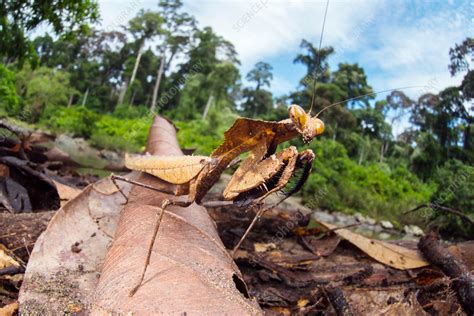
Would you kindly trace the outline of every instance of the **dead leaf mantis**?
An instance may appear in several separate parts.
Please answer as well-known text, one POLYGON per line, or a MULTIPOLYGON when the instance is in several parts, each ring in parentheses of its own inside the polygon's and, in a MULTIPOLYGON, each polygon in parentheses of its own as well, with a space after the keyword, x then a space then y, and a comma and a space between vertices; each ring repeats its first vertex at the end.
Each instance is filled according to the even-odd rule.
MULTIPOLYGON (((144 269, 137 285, 130 293, 131 297, 141 285, 149 262, 153 246, 165 209, 171 205, 186 207, 195 202, 199 204, 212 186, 219 180, 220 176, 231 162, 244 152, 249 152, 249 155, 236 171, 224 191, 224 199, 232 201, 250 201, 258 204, 271 194, 284 188, 290 180, 296 169, 303 168, 303 174, 294 187, 287 193, 285 198, 297 192, 308 178, 315 155, 310 149, 300 152, 293 146, 286 148, 281 152, 275 153, 277 145, 301 135, 304 142, 308 143, 315 137, 323 133, 325 124, 317 117, 312 117, 297 105, 290 105, 289 110, 289 118, 278 122, 263 121, 244 118, 238 118, 233 125, 224 135, 224 142, 208 156, 144 156, 126 157, 125 163, 127 168, 148 173, 168 182, 179 186, 177 192, 190 192, 186 195, 181 196, 176 199, 163 201, 153 234, 153 240, 148 251, 144 269)), ((234 249, 238 248, 260 217, 267 209, 261 208, 234 249)), ((150 189, 156 189, 119 176, 112 176, 112 181, 120 180, 143 186, 150 189)))

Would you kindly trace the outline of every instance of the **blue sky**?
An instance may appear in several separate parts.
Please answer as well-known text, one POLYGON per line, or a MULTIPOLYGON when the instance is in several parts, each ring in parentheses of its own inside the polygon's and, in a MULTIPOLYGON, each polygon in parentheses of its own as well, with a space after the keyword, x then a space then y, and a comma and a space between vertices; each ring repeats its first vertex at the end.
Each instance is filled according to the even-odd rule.
MULTIPOLYGON (((449 48, 474 34, 474 1, 421 0, 417 1, 387 0, 331 1, 329 6, 323 45, 335 47, 336 53, 330 60, 331 68, 336 69, 339 62, 359 63, 366 71, 370 83, 376 91, 415 85, 427 86, 423 88, 407 90, 407 94, 416 97, 427 91, 436 92, 447 86, 459 84, 461 77, 451 78, 447 69, 449 48)), ((290 0, 184 0, 185 10, 196 17, 200 27, 210 26, 219 34, 235 44, 241 63, 241 73, 245 84, 245 75, 257 61, 267 61, 274 67, 274 78, 270 90, 277 96, 293 91, 306 71, 302 65, 292 63, 299 50, 299 44, 303 38, 318 44, 326 1, 290 0)), ((138 0, 125 0, 121 1, 99 0, 103 27, 114 28, 124 24, 141 9, 156 9, 158 1, 138 0)))

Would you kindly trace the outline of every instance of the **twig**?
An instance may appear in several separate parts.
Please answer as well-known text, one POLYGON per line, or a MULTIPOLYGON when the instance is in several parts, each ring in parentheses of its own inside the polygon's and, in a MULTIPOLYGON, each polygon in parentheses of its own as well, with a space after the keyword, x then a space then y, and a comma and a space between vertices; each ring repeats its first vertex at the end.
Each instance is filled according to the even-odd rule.
POLYGON ((5 275, 13 275, 26 272, 25 271, 25 268, 20 265, 10 265, 10 266, 0 269, 0 276, 5 275))
POLYGON ((470 223, 472 225, 474 225, 474 221, 468 216, 462 212, 462 211, 443 206, 432 203, 426 203, 428 204, 423 204, 416 207, 415 208, 405 212, 402 214, 404 215, 417 211, 420 209, 425 208, 430 208, 434 210, 440 209, 440 210, 451 213, 460 217, 464 219, 470 223))
POLYGON ((31 253, 29 249, 28 250, 28 245, 26 240, 24 236, 23 238, 23 242, 26 250, 28 254, 28 258, 31 257, 31 253))

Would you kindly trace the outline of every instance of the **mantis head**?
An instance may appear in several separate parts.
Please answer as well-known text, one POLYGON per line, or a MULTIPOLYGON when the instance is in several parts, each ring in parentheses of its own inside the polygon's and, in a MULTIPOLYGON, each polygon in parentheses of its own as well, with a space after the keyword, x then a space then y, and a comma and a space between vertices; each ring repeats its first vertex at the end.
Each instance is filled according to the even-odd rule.
POLYGON ((308 113, 301 107, 294 104, 289 107, 289 116, 292 121, 295 125, 297 130, 302 136, 304 142, 307 143, 311 142, 313 138, 323 133, 325 126, 323 122, 318 117, 313 117, 308 113))

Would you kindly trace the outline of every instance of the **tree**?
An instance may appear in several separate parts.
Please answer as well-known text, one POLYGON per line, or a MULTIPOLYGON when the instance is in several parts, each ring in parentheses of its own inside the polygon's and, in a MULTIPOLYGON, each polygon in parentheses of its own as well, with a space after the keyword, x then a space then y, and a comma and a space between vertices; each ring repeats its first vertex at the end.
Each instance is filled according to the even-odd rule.
POLYGON ((181 64, 177 73, 171 75, 169 83, 170 87, 158 100, 161 110, 168 110, 172 104, 178 104, 178 107, 173 107, 172 112, 177 118, 184 119, 196 118, 204 113, 207 104, 211 107, 214 103, 218 108, 233 107, 237 97, 238 83, 240 76, 237 66, 238 62, 236 56, 237 54, 233 45, 222 37, 217 35, 210 27, 206 27, 202 30, 194 32, 192 42, 193 44, 188 53, 189 58, 187 62, 181 64), (178 89, 184 81, 184 87, 181 95, 170 93, 178 89))
POLYGON ((137 15, 137 16, 130 20, 127 30, 132 34, 135 39, 134 48, 136 57, 133 65, 133 69, 130 75, 130 79, 123 82, 123 86, 118 99, 118 104, 122 104, 129 86, 133 84, 140 62, 144 46, 147 40, 150 40, 163 33, 162 26, 164 20, 158 12, 146 11, 142 9, 137 15))
POLYGON ((19 100, 16 91, 14 83, 14 74, 4 66, 5 65, 0 64, 0 113, 5 112, 10 115, 14 115, 18 114, 19 110, 19 100))
POLYGON ((255 82, 256 84, 255 90, 259 90, 262 87, 266 85, 266 86, 270 87, 270 83, 273 78, 272 70, 273 70, 272 66, 269 64, 265 62, 258 62, 251 71, 247 74, 246 79, 252 82, 255 82))
MULTIPOLYGON (((361 97, 368 94, 373 93, 372 87, 368 84, 366 75, 363 69, 357 63, 355 64, 340 63, 338 70, 333 73, 333 82, 344 90, 347 94, 347 98, 361 97)), ((369 100, 374 98, 371 96, 365 96, 365 97, 355 100, 348 102, 350 106, 351 105, 361 104, 368 108, 369 104, 369 100)))
POLYGON ((24 67, 21 72, 17 73, 16 78, 17 91, 22 91, 20 95, 23 100, 25 109, 29 116, 24 118, 31 122, 37 122, 43 110, 46 105, 65 106, 68 104, 68 100, 71 93, 76 93, 69 83, 70 77, 69 73, 61 70, 42 67, 32 70, 28 67, 24 67))
POLYGON ((466 71, 469 72, 470 68, 469 54, 471 61, 474 56, 474 38, 467 38, 460 44, 455 44, 455 47, 450 49, 449 53, 451 62, 448 67, 452 76, 456 75, 457 73, 466 71))
POLYGON ((55 35, 66 36, 72 36, 85 30, 89 23, 96 22, 99 16, 97 2, 92 0, 87 0, 79 2, 71 0, 48 1, 30 0, 4 0, 0 6, 0 44, 0 58, 5 63, 9 63, 15 60, 18 60, 20 67, 27 58, 33 66, 37 66, 37 57, 32 44, 27 35, 27 33, 37 28, 40 24, 45 23, 51 26, 55 35))
POLYGON ((330 78, 330 73, 328 59, 330 55, 334 53, 334 49, 331 47, 324 47, 319 50, 315 47, 308 40, 303 39, 299 47, 307 51, 307 54, 298 54, 296 58, 294 59, 293 63, 300 63, 306 66, 307 70, 306 77, 302 81, 303 85, 307 85, 315 80, 319 82, 327 83, 330 78))
POLYGON ((115 92, 122 77, 124 65, 133 53, 132 44, 128 44, 126 34, 117 31, 109 32, 103 32, 92 29, 73 38, 59 38, 55 41, 47 34, 34 39, 33 44, 37 52, 41 66, 63 70, 69 72, 71 85, 75 88, 74 93, 69 96, 68 105, 87 101, 86 106, 102 112, 113 110, 116 103, 116 96, 115 92), (87 100, 84 99, 87 91, 87 100))
POLYGON ((185 50, 190 41, 192 32, 195 31, 195 19, 186 12, 179 12, 182 7, 182 0, 160 0, 159 4, 160 12, 163 17, 164 21, 162 37, 158 48, 160 52, 160 65, 157 74, 152 96, 152 102, 150 107, 150 111, 155 111, 156 107, 156 103, 162 78, 170 66, 177 53, 185 50))
POLYGON ((244 115, 254 117, 268 114, 273 108, 272 92, 262 89, 265 85, 269 87, 273 76, 272 72, 272 67, 270 64, 263 62, 258 62, 251 71, 247 74, 246 78, 251 82, 255 82, 255 88, 246 87, 243 91, 242 97, 246 99, 244 103, 242 103, 242 108, 244 115))
MULTIPOLYGON (((474 98, 474 70, 470 70, 470 61, 474 60, 474 38, 468 38, 460 44, 456 44, 454 48, 451 48, 449 53, 451 62, 449 68, 452 76, 453 76, 461 72, 467 72, 464 77, 460 87, 458 88, 461 90, 464 97, 467 101, 472 101, 474 98)), ((471 127, 474 122, 472 115, 468 112, 465 113, 463 130, 464 136, 463 145, 466 156, 469 157, 474 156, 472 152, 472 129, 471 127)), ((474 106, 471 102, 471 113, 474 109, 474 106)))

